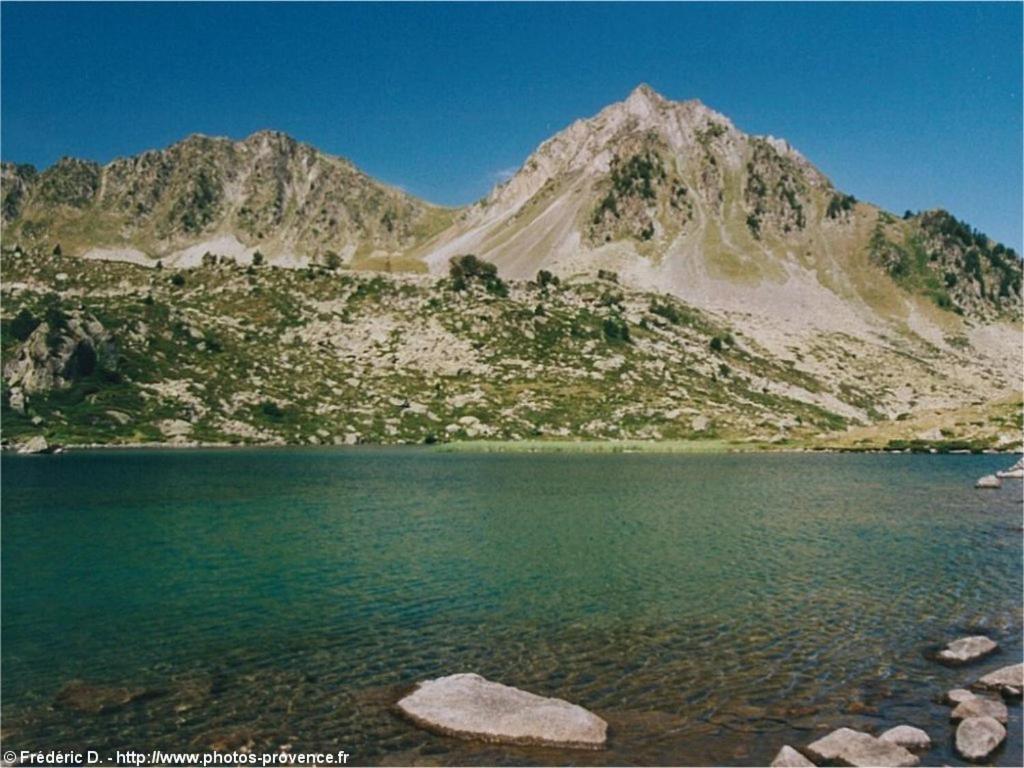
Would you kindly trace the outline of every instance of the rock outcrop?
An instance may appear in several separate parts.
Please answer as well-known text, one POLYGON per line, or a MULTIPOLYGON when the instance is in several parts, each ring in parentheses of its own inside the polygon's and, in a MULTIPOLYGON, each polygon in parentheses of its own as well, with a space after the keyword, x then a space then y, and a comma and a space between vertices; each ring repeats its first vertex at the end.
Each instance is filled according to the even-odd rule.
POLYGON ((975 488, 982 489, 996 489, 1000 488, 1002 484, 1000 479, 995 475, 985 475, 977 480, 975 484, 975 488))
POLYGON ((499 743, 556 746, 569 748, 598 749, 605 745, 607 725, 604 720, 583 708, 557 698, 548 698, 490 681, 476 674, 462 673, 422 682, 412 692, 397 703, 398 710, 418 726, 444 735, 499 743))
POLYGON ((113 371, 117 369, 118 357, 117 345, 114 338, 95 317, 79 311, 66 315, 59 311, 52 311, 34 328, 2 370, 4 377, 11 390, 11 405, 23 412, 25 399, 35 394, 66 388, 76 381, 100 371, 113 371))

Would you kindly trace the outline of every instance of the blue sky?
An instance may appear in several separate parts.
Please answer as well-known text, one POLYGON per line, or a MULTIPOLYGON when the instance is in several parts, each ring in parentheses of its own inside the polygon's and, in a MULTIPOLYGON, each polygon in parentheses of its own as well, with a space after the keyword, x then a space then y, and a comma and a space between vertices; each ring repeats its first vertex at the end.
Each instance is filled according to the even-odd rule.
POLYGON ((4 2, 0 8, 2 35, 0 156, 45 167, 64 154, 100 160, 167 145, 193 132, 240 137, 271 127, 350 159, 370 174, 434 202, 457 205, 482 197, 506 169, 516 168, 539 143, 577 118, 592 115, 644 81, 672 99, 698 98, 727 115, 743 130, 785 137, 846 191, 894 210, 943 207, 1020 251, 1022 240, 1022 4, 511 4, 223 4, 49 4, 4 2))

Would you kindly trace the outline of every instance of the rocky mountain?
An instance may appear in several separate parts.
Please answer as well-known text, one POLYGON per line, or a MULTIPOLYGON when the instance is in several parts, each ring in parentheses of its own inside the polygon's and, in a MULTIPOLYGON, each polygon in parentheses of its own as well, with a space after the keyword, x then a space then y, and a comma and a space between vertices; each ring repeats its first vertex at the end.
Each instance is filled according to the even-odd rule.
POLYGON ((5 163, 2 169, 3 196, 2 209, 5 239, 29 245, 46 244, 73 255, 185 267, 198 265, 206 253, 249 261, 257 251, 268 261, 292 267, 327 261, 380 268, 415 269, 419 265, 404 260, 405 251, 446 226, 452 213, 372 180, 344 159, 328 156, 281 133, 262 131, 240 141, 194 135, 164 150, 118 159, 106 165, 66 158, 40 173, 30 166, 5 163))
POLYGON ((5 438, 44 433, 52 441, 199 440, 229 442, 436 441, 487 437, 694 438, 769 441, 879 446, 891 439, 974 446, 1018 444, 1022 377, 1020 256, 942 210, 895 215, 842 192, 784 140, 748 135, 699 101, 671 102, 643 85, 626 98, 544 142, 513 177, 480 202, 457 211, 435 207, 373 181, 350 164, 275 133, 262 132, 239 142, 194 136, 166 150, 101 165, 67 159, 40 173, 27 166, 3 165, 3 333, 5 438), (68 361, 82 348, 117 351, 118 366, 96 364, 89 373, 68 361), (435 274, 386 277, 360 274, 366 270, 435 274), (26 382, 44 379, 51 385, 34 391, 26 382))

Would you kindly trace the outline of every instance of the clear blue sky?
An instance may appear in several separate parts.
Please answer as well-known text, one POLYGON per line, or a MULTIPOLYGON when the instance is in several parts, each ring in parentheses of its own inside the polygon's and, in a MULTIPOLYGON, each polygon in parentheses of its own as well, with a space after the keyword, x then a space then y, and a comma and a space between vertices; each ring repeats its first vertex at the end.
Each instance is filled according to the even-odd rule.
POLYGON ((537 144, 578 117, 589 116, 645 81, 672 99, 698 98, 727 115, 743 130, 787 138, 846 191, 894 210, 943 207, 1020 251, 1022 239, 1022 4, 477 5, 193 4, 4 4, 0 8, 2 27, 2 158, 45 167, 64 154, 100 160, 167 145, 193 132, 241 137, 261 128, 277 128, 331 153, 345 155, 370 174, 437 203, 460 204, 482 197, 502 173, 519 165, 537 144))

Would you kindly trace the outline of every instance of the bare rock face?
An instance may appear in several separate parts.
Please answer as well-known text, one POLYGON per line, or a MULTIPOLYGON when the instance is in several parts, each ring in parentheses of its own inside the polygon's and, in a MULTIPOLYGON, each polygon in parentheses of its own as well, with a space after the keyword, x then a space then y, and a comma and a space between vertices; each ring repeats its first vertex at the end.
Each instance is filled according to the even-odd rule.
POLYGON ((925 750, 931 747, 932 741, 926 732, 921 729, 907 725, 901 725, 886 731, 879 736, 879 740, 889 742, 911 750, 925 750))
POLYGON ((956 748, 961 755, 970 760, 982 760, 992 753, 1006 738, 1006 731, 1003 725, 993 718, 989 717, 972 717, 961 722, 956 733, 956 748))
POLYGON ((998 648, 998 644, 987 637, 979 635, 961 638, 949 643, 945 649, 939 652, 938 657, 943 662, 954 665, 970 663, 993 652, 998 648))
POLYGON ((397 703, 399 711, 420 727, 445 735, 500 743, 553 746, 586 749, 599 749, 605 745, 607 722, 583 708, 560 699, 548 698, 490 681, 476 674, 463 673, 421 682, 413 692, 397 703))
POLYGON ((982 677, 976 685, 981 688, 998 691, 1004 695, 1019 698, 1024 687, 1024 663, 1001 668, 982 677))
POLYGON ((996 475, 986 475, 977 480, 974 488, 983 489, 996 489, 1001 487, 1001 481, 996 475))
POLYGON ((1006 705, 1001 701, 979 697, 975 697, 957 705, 950 715, 952 720, 962 720, 974 717, 990 717, 1005 725, 1008 720, 1008 711, 1006 705))
POLYGON ((814 763, 809 760, 796 750, 788 745, 784 745, 770 764, 771 768, 814 768, 814 763))
POLYGON ((827 762, 832 761, 851 766, 916 766, 919 761, 917 757, 900 745, 873 737, 869 734, 848 728, 841 728, 807 746, 807 752, 818 761, 827 762))
POLYGON ((117 347, 113 337, 97 319, 76 311, 68 317, 58 316, 59 325, 51 326, 51 322, 43 321, 37 326, 23 343, 11 360, 4 365, 3 374, 12 389, 18 388, 21 408, 23 412, 25 396, 68 387, 73 381, 89 375, 98 369, 117 370, 117 347))

